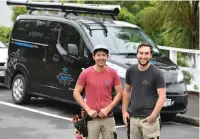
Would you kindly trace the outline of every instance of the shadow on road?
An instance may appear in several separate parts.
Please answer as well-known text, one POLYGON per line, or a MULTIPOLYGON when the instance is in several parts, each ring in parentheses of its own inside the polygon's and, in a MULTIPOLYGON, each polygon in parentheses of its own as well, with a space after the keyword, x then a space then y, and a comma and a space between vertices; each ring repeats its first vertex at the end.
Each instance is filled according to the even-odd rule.
POLYGON ((0 84, 0 90, 10 90, 8 88, 0 84))

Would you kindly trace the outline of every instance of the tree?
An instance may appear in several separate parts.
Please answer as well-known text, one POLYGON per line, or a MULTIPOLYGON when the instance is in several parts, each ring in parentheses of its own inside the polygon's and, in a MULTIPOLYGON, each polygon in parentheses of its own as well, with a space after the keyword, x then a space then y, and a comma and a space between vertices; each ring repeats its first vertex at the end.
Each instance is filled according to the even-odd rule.
POLYGON ((0 41, 5 42, 3 43, 8 43, 9 35, 10 37, 11 28, 10 27, 6 27, 0 26, 0 41))
MULTIPOLYGON (((195 49, 199 49, 199 6, 198 8, 199 1, 141 1, 103 1, 105 0, 99 1, 92 1, 78 0, 74 1, 70 0, 67 1, 63 0, 58 1, 67 2, 81 3, 94 4, 117 4, 121 5, 122 9, 120 13, 117 18, 119 20, 126 21, 137 25, 141 27, 157 44, 175 47, 188 48, 195 49)), ((18 6, 13 8, 13 22, 19 14, 23 14, 28 12, 25 8, 18 6)), ((31 1, 37 1, 33 0, 31 1)))
POLYGON ((18 15, 25 14, 27 13, 27 11, 26 7, 20 6, 13 6, 12 8, 13 12, 12 19, 13 23, 15 21, 18 15))
POLYGON ((148 30, 148 32, 154 32, 154 29, 158 28, 163 32, 160 37, 164 40, 163 41, 164 45, 176 47, 190 48, 193 49, 199 49, 199 11, 198 7, 199 1, 159 1, 161 2, 156 2, 155 1, 154 6, 145 8, 140 12, 138 16, 140 17, 139 24, 141 24, 144 28, 148 30))

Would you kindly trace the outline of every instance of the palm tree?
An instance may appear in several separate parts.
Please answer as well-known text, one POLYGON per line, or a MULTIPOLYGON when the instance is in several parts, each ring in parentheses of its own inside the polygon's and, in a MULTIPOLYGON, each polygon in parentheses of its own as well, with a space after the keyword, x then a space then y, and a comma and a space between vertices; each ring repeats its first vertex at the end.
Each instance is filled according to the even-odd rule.
POLYGON ((164 30, 163 35, 167 38, 165 39, 171 40, 169 45, 175 47, 179 47, 195 49, 199 49, 199 6, 198 8, 199 1, 159 1, 161 2, 156 2, 154 7, 148 7, 143 11, 143 15, 149 11, 148 15, 142 16, 140 15, 141 19, 140 20, 140 24, 141 24, 152 31, 157 28, 162 28, 160 29, 164 30), (143 22, 147 20, 147 23, 143 22))

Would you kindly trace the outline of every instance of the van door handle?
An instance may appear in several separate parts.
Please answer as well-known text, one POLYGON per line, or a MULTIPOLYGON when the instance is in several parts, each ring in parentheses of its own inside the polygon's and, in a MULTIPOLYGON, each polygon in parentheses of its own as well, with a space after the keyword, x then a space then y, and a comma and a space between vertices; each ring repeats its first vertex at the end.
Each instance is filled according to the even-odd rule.
POLYGON ((43 57, 43 62, 46 62, 47 60, 47 51, 45 51, 44 58, 43 57))

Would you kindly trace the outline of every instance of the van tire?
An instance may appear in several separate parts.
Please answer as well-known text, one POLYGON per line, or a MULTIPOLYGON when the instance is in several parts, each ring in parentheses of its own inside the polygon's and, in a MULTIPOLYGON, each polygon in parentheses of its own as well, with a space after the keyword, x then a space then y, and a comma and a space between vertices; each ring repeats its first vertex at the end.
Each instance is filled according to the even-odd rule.
POLYGON ((17 104, 26 104, 30 102, 30 98, 31 98, 29 94, 28 93, 27 88, 27 84, 25 79, 23 75, 19 74, 15 76, 12 82, 12 87, 11 89, 13 101, 17 104))

